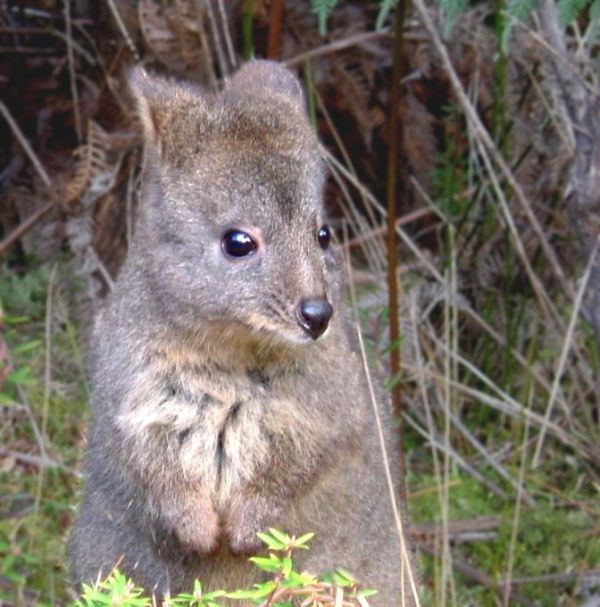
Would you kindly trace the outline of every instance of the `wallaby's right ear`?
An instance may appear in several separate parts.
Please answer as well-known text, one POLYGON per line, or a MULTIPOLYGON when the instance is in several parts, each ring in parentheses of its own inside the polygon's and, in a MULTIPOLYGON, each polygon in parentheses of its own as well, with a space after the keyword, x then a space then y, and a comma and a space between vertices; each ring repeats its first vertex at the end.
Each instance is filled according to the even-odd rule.
POLYGON ((147 73, 144 68, 138 66, 131 70, 129 77, 130 86, 136 98, 140 117, 143 127, 146 142, 156 145, 159 149, 167 145, 171 135, 185 115, 189 115, 191 110, 195 113, 204 108, 204 100, 200 91, 192 86, 147 73))
POLYGON ((129 84, 136 98, 139 115, 142 123, 146 141, 154 144, 158 143, 159 135, 163 127, 163 123, 161 116, 165 113, 168 94, 168 84, 164 79, 154 76, 149 75, 143 67, 137 66, 129 73, 129 84))

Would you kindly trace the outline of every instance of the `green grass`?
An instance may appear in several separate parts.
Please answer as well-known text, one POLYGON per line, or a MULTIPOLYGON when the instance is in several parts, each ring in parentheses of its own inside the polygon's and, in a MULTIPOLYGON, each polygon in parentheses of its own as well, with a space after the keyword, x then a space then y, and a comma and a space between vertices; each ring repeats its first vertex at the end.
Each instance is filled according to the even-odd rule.
POLYGON ((0 289, 5 315, 3 336, 13 359, 15 382, 7 381, 2 390, 6 404, 1 410, 0 433, 2 448, 25 455, 23 460, 8 455, 0 458, 0 553, 2 584, 0 588, 0 600, 8 603, 50 605, 63 602, 69 597, 64 568, 64 538, 73 518, 77 480, 76 471, 81 452, 81 439, 87 413, 87 394, 80 351, 73 323, 66 313, 68 309, 64 294, 55 288, 54 307, 50 337, 51 349, 47 359, 46 344, 46 297, 48 290, 48 273, 38 268, 21 276, 4 269, 0 275, 0 289), (28 455, 42 459, 39 441, 26 408, 35 420, 38 435, 42 436, 49 467, 42 467, 25 459, 28 455), (47 364, 50 382, 46 385, 47 364))
MULTIPOLYGON (((525 507, 521 514, 516 539, 513 577, 536 577, 573 570, 591 570, 600 563, 600 541, 598 533, 599 518, 597 488, 578 485, 576 475, 563 474, 565 483, 559 491, 555 485, 556 478, 549 469, 528 474, 525 485, 531 490, 535 486, 535 507, 525 507)), ((476 480, 461 472, 453 472, 449 480, 449 521, 474 519, 487 516, 500 516, 500 525, 494 530, 496 535, 492 541, 472 541, 453 548, 454 557, 489 575, 497 581, 505 578, 512 532, 515 503, 513 499, 502 499, 490 492, 476 480)), ((437 481, 434 475, 417 474, 409 477, 409 487, 429 490, 414 489, 415 496, 409 496, 409 505, 414 523, 429 523, 442 520, 437 494, 437 481)), ((536 604, 550 607, 557 604, 557 593, 567 595, 574 590, 577 580, 575 576, 572 581, 564 584, 555 584, 544 581, 530 583, 520 588, 521 593, 536 604)), ((497 590, 484 589, 458 572, 458 604, 496 605, 499 594, 497 590)), ((425 579, 433 579, 434 571, 433 557, 425 556, 422 562, 425 579)))

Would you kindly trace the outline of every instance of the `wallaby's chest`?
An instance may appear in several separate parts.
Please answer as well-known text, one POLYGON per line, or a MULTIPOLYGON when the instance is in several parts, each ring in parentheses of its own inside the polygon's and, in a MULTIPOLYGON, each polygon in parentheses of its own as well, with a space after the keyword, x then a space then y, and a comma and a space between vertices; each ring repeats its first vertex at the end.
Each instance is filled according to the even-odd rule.
MULTIPOLYGON (((273 386, 262 372, 251 369, 247 371, 233 372, 208 367, 180 374, 171 404, 172 411, 178 418, 173 421, 179 432, 180 460, 187 475, 202 481, 211 493, 216 504, 226 509, 233 492, 267 465, 270 454, 270 433, 274 430, 273 419, 283 410, 281 386, 273 386)), ((292 399, 286 398, 286 407, 293 407, 292 399)))

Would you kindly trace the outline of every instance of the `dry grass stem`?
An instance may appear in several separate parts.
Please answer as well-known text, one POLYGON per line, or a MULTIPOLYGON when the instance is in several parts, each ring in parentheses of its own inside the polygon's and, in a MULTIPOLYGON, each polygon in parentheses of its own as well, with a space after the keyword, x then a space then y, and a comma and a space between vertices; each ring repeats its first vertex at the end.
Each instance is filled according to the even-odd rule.
MULTIPOLYGON (((600 247, 600 236, 599 236, 593 249, 583 276, 580 282, 574 305, 566 332, 552 386, 552 390, 548 402, 541 427, 540 432, 531 464, 533 469, 538 467, 544 440, 555 400, 559 390, 561 381, 564 373, 568 355, 572 348, 577 321, 579 320, 582 301, 586 291, 596 255, 600 247)), ((571 414, 567 405, 563 410, 567 419, 572 425, 571 418, 571 414)))
POLYGON ((6 105, 0 100, 0 111, 10 127, 13 134, 21 146, 32 163, 38 174, 45 186, 49 188, 51 186, 52 182, 43 165, 34 151, 29 144, 26 138, 20 129, 6 105))
MULTIPOLYGON (((349 279, 352 307, 354 311, 355 327, 359 342, 361 356, 367 380, 370 400, 376 422, 376 426, 386 478, 400 545, 402 566, 399 575, 407 577, 411 593, 416 607, 421 607, 410 555, 404 540, 406 536, 396 498, 396 494, 384 438, 383 428, 379 413, 378 406, 368 366, 366 353, 362 336, 362 332, 358 320, 358 309, 355 288, 352 278, 352 270, 349 257, 348 256, 346 266, 349 279)), ((400 603, 402 607, 406 606, 406 598, 403 594, 400 603)), ((402 587, 404 592, 405 583, 402 587)))
POLYGON ((127 45, 134 57, 136 61, 140 61, 140 55, 130 34, 129 33, 116 5, 115 0, 106 0, 117 26, 121 33, 127 45))
MULTIPOLYGON (((423 0, 414 0, 414 5, 426 29, 437 52, 441 59, 452 86, 453 91, 468 121, 483 149, 487 151, 510 186, 526 215, 535 233, 555 275, 565 293, 572 295, 572 290, 556 254, 548 240, 532 209, 530 204, 521 187, 487 131, 468 97, 458 76, 446 49, 425 5, 423 0)), ((494 174, 490 166, 490 177, 494 174)))

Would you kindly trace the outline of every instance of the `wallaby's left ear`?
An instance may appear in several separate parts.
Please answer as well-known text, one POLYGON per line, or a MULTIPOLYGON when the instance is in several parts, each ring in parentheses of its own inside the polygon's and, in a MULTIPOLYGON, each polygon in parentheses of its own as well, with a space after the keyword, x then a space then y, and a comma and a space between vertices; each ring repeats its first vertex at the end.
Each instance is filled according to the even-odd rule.
POLYGON ((226 91, 242 91, 246 93, 250 91, 261 91, 268 90, 285 96, 300 106, 304 108, 304 97, 301 85, 296 76, 281 64, 272 61, 256 60, 245 64, 226 84, 226 91))

